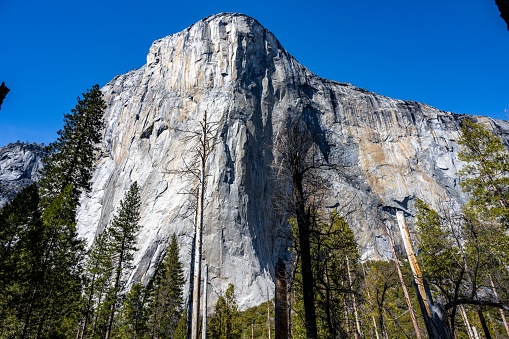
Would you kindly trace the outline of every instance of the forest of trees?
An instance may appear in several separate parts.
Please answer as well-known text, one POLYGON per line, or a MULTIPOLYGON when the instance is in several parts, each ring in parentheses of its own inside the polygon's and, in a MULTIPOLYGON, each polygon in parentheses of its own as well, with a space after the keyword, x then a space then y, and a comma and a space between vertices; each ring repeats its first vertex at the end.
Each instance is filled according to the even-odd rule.
POLYGON ((195 198, 195 239, 189 276, 184 276, 177 235, 170 236, 153 276, 139 282, 131 277, 140 228, 141 189, 137 182, 131 182, 110 223, 98 231, 89 248, 76 232, 76 215, 80 196, 90 190, 92 173, 104 123, 103 114, 106 106, 97 84, 79 98, 76 107, 64 116, 64 125, 57 140, 48 147, 40 180, 24 189, 0 211, 0 338, 200 338, 225 339, 248 338, 491 338, 509 337, 506 313, 509 309, 509 152, 500 139, 484 126, 466 118, 462 120, 459 157, 465 164, 459 174, 461 188, 472 198, 462 207, 450 201, 427 202, 415 199, 415 217, 393 211, 403 232, 387 227, 385 236, 392 249, 387 261, 362 261, 355 237, 342 208, 325 206, 330 185, 326 180, 329 170, 346 179, 348 168, 330 162, 320 143, 325 136, 319 134, 300 116, 289 119, 274 149, 275 157, 282 168, 278 180, 286 180, 277 211, 288 220, 288 255, 277 262, 275 299, 243 311, 239 310, 234 285, 230 284, 220 295, 214 307, 209 305, 200 315, 200 283, 208 274, 201 274, 203 218, 207 171, 207 158, 217 144, 215 125, 207 121, 207 113, 196 132, 191 131, 189 141, 196 141, 196 164, 187 164, 185 170, 198 184, 188 192, 195 198), (404 235, 405 217, 415 226, 415 233, 404 235), (403 239, 404 247, 395 245, 394 239, 403 239), (405 236, 412 237, 407 244, 405 236))

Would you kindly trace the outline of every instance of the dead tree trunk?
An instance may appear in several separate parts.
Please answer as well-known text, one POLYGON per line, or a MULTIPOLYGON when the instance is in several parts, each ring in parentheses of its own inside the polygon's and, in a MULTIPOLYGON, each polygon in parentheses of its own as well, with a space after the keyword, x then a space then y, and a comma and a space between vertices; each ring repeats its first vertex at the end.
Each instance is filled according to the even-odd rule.
POLYGON ((200 160, 199 194, 197 208, 197 219, 195 239, 194 267, 193 280, 192 311, 191 332, 191 339, 199 339, 199 325, 200 303, 201 266, 202 254, 202 245, 203 227, 204 213, 205 179, 206 163, 208 155, 207 134, 208 129, 207 124, 207 114, 205 110, 203 117, 202 127, 199 149, 198 151, 200 160))
POLYGON ((395 248, 394 242, 389 229, 386 225, 386 232, 389 239, 389 243, 390 243, 394 259, 394 261, 398 274, 399 278, 404 294, 408 309, 410 313, 411 318, 415 333, 416 333, 416 338, 420 339, 422 338, 420 332, 416 318, 415 311, 411 303, 410 297, 401 271, 399 262, 395 248))
POLYGON ((408 228, 402 211, 396 211, 397 220, 403 241, 405 249, 414 277, 413 282, 416 293, 423 318, 425 322, 427 331, 430 339, 452 338, 453 336, 447 319, 447 315, 441 304, 434 302, 428 286, 422 275, 415 253, 408 228))

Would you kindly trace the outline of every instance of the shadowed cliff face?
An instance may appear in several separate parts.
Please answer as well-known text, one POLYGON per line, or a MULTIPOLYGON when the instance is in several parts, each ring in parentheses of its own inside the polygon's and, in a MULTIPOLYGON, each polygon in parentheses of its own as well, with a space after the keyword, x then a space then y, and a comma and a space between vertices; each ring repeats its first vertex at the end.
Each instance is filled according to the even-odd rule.
MULTIPOLYGON (((273 146, 289 115, 302 115, 308 126, 315 130, 320 148, 330 161, 348 165, 347 179, 330 172, 330 194, 327 205, 349 206, 353 211, 348 217, 360 243, 364 258, 385 256, 386 242, 382 230, 383 223, 395 224, 395 207, 413 213, 413 199, 420 198, 435 206, 447 198, 461 205, 466 199, 459 189, 456 173, 462 165, 457 159, 459 125, 463 117, 438 110, 426 105, 383 97, 348 84, 329 81, 316 76, 300 64, 283 49, 275 37, 252 18, 235 14, 219 14, 202 20, 184 31, 154 42, 148 53, 146 66, 114 79, 102 89, 108 105, 102 150, 94 174, 92 191, 83 197, 78 214, 80 234, 89 241, 110 222, 121 198, 132 182, 137 181, 142 190, 141 230, 132 280, 147 280, 152 274, 170 235, 176 232, 181 246, 181 259, 189 270, 193 229, 192 197, 184 193, 198 183, 177 172, 191 161, 194 144, 185 138, 187 131, 198 129, 203 112, 207 111, 209 121, 217 122, 216 145, 208 161, 204 242, 205 257, 209 267, 212 301, 231 282, 235 285, 241 308, 265 301, 267 285, 272 299, 274 264, 286 247, 281 235, 288 225, 273 209, 275 196, 273 183, 278 165, 274 160, 273 146)), ((509 128, 506 122, 478 118, 507 139, 509 128)))

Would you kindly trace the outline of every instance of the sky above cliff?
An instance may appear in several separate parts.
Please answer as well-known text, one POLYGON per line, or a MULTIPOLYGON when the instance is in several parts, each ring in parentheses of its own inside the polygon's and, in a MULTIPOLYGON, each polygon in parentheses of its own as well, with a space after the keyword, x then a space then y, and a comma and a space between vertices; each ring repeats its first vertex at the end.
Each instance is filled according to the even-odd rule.
POLYGON ((352 84, 386 96, 422 102, 443 110, 459 113, 478 114, 507 119, 505 111, 509 109, 509 34, 493 0, 432 0, 421 2, 402 0, 315 1, 217 0, 174 1, 150 0, 139 1, 95 0, 82 1, 54 0, 0 0, 0 28, 2 32, 0 55, 0 78, 11 90, 0 109, 0 147, 16 140, 43 143, 54 141, 63 123, 63 113, 69 113, 76 103, 76 98, 97 82, 101 87, 117 75, 142 66, 151 43, 155 40, 180 31, 205 17, 222 12, 239 12, 252 16, 273 33, 289 53, 310 70, 322 77, 352 84))

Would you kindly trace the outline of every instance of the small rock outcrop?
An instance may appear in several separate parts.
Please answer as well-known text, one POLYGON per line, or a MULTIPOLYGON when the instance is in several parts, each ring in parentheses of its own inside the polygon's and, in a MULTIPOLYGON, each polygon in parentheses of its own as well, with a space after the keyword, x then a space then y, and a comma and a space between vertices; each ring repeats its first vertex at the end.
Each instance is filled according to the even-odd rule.
POLYGON ((43 145, 16 142, 0 148, 0 208, 11 200, 19 192, 25 187, 36 181, 39 170, 43 167, 43 159, 45 155, 45 151, 43 145))

